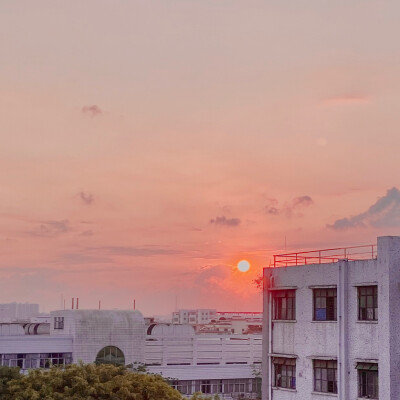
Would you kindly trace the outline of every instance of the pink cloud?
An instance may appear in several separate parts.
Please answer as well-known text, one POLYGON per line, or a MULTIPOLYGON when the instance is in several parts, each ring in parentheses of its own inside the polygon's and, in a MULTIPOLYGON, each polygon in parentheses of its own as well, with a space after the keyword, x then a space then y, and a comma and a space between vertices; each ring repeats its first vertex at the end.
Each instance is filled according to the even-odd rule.
POLYGON ((372 98, 368 95, 354 94, 349 94, 345 95, 341 95, 329 97, 325 99, 324 98, 323 104, 328 105, 334 105, 359 104, 363 104, 370 103, 371 99, 372 98))

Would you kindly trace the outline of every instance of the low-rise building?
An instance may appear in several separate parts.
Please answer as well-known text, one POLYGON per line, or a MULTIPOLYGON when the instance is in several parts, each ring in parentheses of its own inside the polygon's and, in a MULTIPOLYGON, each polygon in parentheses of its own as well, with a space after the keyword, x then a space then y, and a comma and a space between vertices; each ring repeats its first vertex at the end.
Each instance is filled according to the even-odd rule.
POLYGON ((260 372, 262 341, 261 335, 229 335, 197 334, 193 326, 187 325, 157 324, 147 319, 148 326, 139 311, 95 310, 59 310, 50 313, 50 323, 14 323, 0 324, 0 365, 18 367, 24 370, 31 368, 47 368, 53 365, 65 365, 82 361, 86 363, 111 363, 135 367, 145 365, 149 372, 160 374, 185 395, 190 395, 198 391, 209 394, 218 394, 222 397, 231 398, 244 397, 257 397, 261 389, 259 376, 260 372))
POLYGON ((39 305, 30 303, 21 303, 14 302, 10 303, 6 303, 0 304, 0 323, 14 322, 21 321, 29 321, 31 317, 35 317, 35 316, 39 315, 39 305))

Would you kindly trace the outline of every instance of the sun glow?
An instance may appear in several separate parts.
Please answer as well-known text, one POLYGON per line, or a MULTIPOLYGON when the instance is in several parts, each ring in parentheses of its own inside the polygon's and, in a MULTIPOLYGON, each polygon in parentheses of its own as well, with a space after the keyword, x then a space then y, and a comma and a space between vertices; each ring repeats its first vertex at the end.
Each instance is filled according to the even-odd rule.
POLYGON ((250 268, 250 263, 246 260, 242 260, 238 262, 237 267, 239 271, 243 272, 247 272, 250 268))

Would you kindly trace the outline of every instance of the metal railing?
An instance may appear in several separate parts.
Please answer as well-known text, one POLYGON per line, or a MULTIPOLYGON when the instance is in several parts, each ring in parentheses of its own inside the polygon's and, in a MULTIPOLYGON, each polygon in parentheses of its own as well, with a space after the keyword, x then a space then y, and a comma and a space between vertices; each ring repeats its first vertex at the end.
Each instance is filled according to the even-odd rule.
POLYGON ((346 259, 350 261, 373 259, 377 258, 377 246, 373 243, 372 245, 368 245, 349 247, 325 249, 290 253, 274 255, 273 267, 284 267, 302 265, 313 264, 332 263, 342 259, 346 259))

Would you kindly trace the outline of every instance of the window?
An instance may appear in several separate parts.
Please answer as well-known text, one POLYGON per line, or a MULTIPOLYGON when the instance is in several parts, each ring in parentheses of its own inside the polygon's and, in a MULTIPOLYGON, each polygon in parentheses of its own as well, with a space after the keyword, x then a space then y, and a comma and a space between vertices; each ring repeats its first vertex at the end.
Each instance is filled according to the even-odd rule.
POLYGON ((210 380, 202 380, 201 383, 201 391, 203 394, 207 394, 211 393, 211 385, 210 380))
POLYGON ((64 317, 55 317, 54 320, 54 329, 64 329, 64 317))
POLYGON ((358 287, 358 320, 363 321, 376 321, 378 318, 378 295, 377 286, 367 286, 363 287, 358 287))
POLYGON ((358 371, 359 398, 378 399, 378 364, 374 363, 358 363, 356 367, 358 371))
POLYGON ((337 321, 337 289, 335 288, 325 289, 313 289, 314 305, 314 312, 313 319, 316 321, 337 321))
POLYGON ((329 393, 337 393, 337 361, 331 360, 328 361, 324 360, 314 360, 314 391, 318 392, 329 393))
POLYGON ((292 358, 287 358, 275 357, 273 358, 274 372, 274 377, 275 387, 294 389, 296 388, 296 359, 292 358))
POLYGON ((224 393, 244 393, 248 392, 248 379, 228 379, 230 380, 225 380, 223 381, 224 385, 224 393))
POLYGON ((182 381, 172 381, 171 384, 172 387, 180 392, 181 394, 188 395, 192 394, 192 381, 184 380, 182 381))
POLYGON ((295 290, 280 290, 273 292, 273 319, 278 320, 295 320, 295 290))
POLYGON ((72 353, 25 353, 23 354, 6 354, 0 355, 0 366, 16 367, 20 367, 21 369, 40 368, 49 368, 53 365, 64 365, 72 363, 72 353))
POLYGON ((101 364, 102 364, 125 365, 125 360, 123 352, 118 348, 114 346, 108 346, 100 350, 96 358, 96 363, 101 364))

